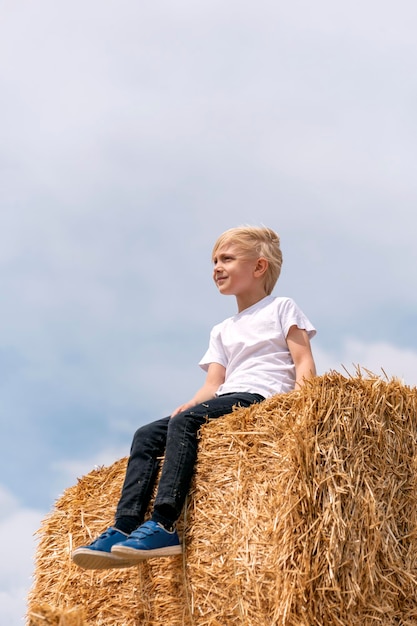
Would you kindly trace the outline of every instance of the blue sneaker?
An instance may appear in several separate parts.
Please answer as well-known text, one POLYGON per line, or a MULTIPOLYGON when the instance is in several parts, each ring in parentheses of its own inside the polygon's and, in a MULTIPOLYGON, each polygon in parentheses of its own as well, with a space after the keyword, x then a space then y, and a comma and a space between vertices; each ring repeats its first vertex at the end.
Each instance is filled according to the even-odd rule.
POLYGON ((141 561, 148 558, 177 555, 182 553, 182 547, 176 530, 168 531, 159 523, 149 520, 143 524, 128 537, 128 539, 113 546, 111 550, 111 555, 116 555, 121 558, 129 559, 131 563, 141 561))
POLYGON ((114 528, 110 527, 95 540, 91 544, 77 548, 72 554, 72 561, 84 569, 97 569, 120 568, 132 566, 132 562, 121 558, 111 552, 111 548, 115 545, 126 540, 128 535, 114 528))

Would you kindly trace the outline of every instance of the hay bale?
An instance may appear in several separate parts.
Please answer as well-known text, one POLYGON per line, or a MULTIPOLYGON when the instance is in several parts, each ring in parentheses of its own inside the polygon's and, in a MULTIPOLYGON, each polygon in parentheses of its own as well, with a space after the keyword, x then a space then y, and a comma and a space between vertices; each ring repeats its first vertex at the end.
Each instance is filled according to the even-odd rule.
POLYGON ((202 428, 196 475, 181 524, 186 546, 185 556, 150 560, 134 568, 101 572, 85 572, 71 563, 70 554, 75 546, 88 542, 111 523, 123 480, 126 458, 109 467, 93 471, 65 492, 41 527, 34 585, 29 597, 28 626, 56 624, 47 617, 47 611, 83 611, 84 619, 78 625, 113 626, 296 626, 417 625, 417 481, 416 462, 417 422, 417 389, 370 375, 347 378, 334 372, 310 381, 301 391, 276 396, 257 406, 239 410, 202 428), (44 609, 44 622, 36 621, 44 609))

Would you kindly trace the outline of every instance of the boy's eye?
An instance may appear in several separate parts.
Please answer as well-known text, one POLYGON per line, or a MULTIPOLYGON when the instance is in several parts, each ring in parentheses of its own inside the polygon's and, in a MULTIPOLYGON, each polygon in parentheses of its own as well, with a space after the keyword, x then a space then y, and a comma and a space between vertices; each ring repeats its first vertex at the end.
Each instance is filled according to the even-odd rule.
POLYGON ((219 262, 222 263, 228 262, 234 260, 235 257, 234 257, 230 255, 226 255, 218 258, 216 256, 213 260, 213 264, 215 265, 219 263, 219 262))

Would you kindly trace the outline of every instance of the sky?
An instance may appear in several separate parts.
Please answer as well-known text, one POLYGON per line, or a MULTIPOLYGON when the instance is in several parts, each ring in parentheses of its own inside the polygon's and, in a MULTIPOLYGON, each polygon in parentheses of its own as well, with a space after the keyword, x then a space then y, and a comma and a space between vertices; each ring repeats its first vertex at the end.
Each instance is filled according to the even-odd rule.
POLYGON ((0 459, 0 548, 0 623, 21 624, 33 572, 34 533, 59 496, 83 474, 126 455, 136 427, 163 416, 193 395, 205 376, 197 364, 206 349, 211 326, 236 312, 234 299, 218 294, 211 278, 211 249, 220 232, 242 224, 268 225, 280 234, 284 260, 282 273, 273 295, 292 296, 319 331, 312 344, 319 374, 334 370, 355 374, 357 366, 417 386, 416 200, 417 6, 414 0, 282 1, 130 0, 59 3, 52 0, 0 0, 0 299, 0 459))

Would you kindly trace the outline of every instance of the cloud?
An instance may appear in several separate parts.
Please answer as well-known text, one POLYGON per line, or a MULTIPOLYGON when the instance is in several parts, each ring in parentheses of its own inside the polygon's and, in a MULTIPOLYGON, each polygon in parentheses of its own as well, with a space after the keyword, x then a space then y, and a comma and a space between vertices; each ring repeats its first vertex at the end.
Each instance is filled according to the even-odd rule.
POLYGON ((0 485, 0 549, 2 556, 0 564, 0 622, 9 626, 16 626, 22 623, 22 619, 26 612, 26 602, 31 583, 31 578, 34 572, 34 557, 36 545, 34 533, 39 529, 42 515, 40 511, 23 507, 14 496, 4 487, 0 485))
POLYGON ((390 2, 373 0, 338 5, 329 0, 280 4, 267 0, 255 4, 177 1, 107 4, 74 2, 66 5, 47 0, 33 4, 23 0, 5 3, 0 30, 0 71, 3 130, 0 152, 0 278, 3 290, 0 317, 0 420, 4 426, 0 449, 5 469, 3 498, 17 498, 13 516, 50 507, 58 494, 80 474, 127 453, 134 430, 143 423, 161 417, 190 396, 202 381, 197 362, 206 349, 210 327, 235 312, 233 300, 219 296, 211 282, 211 246, 221 231, 241 223, 265 223, 280 232, 284 256, 283 272, 274 293, 293 297, 320 331, 313 343, 320 372, 359 365, 416 383, 417 305, 415 278, 416 185, 415 180, 415 31, 416 4, 411 0, 400 0, 394 12, 390 2))
POLYGON ((358 366, 365 372, 367 370, 383 378, 396 378, 405 384, 417 388, 417 351, 409 349, 400 348, 387 342, 367 343, 351 338, 346 338, 340 352, 329 352, 314 345, 314 353, 318 369, 320 374, 333 370, 354 375, 358 366))
MULTIPOLYGON (((51 470, 58 474, 58 481, 62 487, 62 491, 70 486, 75 485, 78 479, 96 469, 105 466, 110 466, 116 461, 129 455, 130 446, 125 447, 107 447, 102 449, 98 449, 90 456, 77 459, 73 457, 66 458, 55 461, 51 464, 51 470)), ((133 431, 130 436, 133 437, 133 431)))

